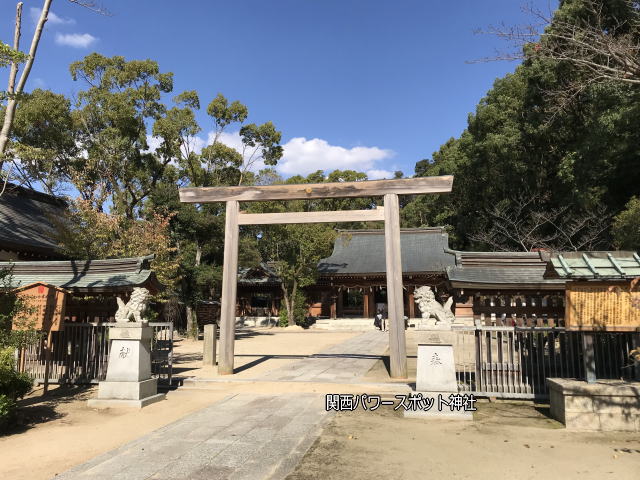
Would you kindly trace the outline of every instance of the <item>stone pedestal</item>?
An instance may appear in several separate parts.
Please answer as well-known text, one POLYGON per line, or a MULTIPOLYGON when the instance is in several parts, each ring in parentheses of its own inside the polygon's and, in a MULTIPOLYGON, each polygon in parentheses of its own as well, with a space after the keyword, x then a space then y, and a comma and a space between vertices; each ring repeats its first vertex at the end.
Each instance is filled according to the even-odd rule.
POLYGON ((416 387, 416 391, 425 392, 457 392, 458 390, 455 372, 455 368, 453 352, 453 346, 449 344, 436 344, 418 344, 416 387))
POLYGON ((110 352, 106 380, 99 382, 98 391, 98 398, 88 400, 88 406, 96 408, 123 407, 134 407, 141 408, 151 403, 164 399, 166 395, 157 393, 157 379, 151 377, 151 355, 150 348, 153 329, 145 323, 129 322, 117 322, 109 329, 110 341, 110 352))
POLYGON ((458 393, 458 388, 456 378, 453 347, 451 344, 436 343, 432 344, 418 344, 416 387, 416 392, 420 392, 423 397, 433 399, 433 408, 426 410, 405 411, 404 416, 408 418, 427 418, 457 420, 473 420, 472 411, 456 410, 452 411, 446 407, 440 410, 438 395, 448 401, 449 395, 458 393))
POLYGON ((548 378, 547 382, 549 387, 551 416, 564 424, 568 430, 609 431, 623 431, 640 432, 640 382, 627 382, 619 380, 599 380, 593 383, 571 379, 548 378))
POLYGON ((216 366, 216 332, 217 328, 216 324, 208 324, 204 326, 204 331, 203 354, 203 365, 216 366))

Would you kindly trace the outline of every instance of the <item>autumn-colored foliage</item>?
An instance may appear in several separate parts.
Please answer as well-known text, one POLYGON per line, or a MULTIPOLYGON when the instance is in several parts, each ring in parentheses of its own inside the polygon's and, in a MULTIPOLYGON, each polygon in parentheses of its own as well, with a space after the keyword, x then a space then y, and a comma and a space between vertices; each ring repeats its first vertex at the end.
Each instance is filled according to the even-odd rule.
POLYGON ((122 216, 96 211, 88 201, 76 200, 70 206, 69 213, 65 218, 52 218, 57 230, 55 236, 63 253, 71 258, 80 259, 98 259, 131 257, 155 254, 153 268, 160 282, 167 286, 175 285, 178 265, 170 236, 169 223, 172 216, 152 213, 147 219, 131 220, 122 216))

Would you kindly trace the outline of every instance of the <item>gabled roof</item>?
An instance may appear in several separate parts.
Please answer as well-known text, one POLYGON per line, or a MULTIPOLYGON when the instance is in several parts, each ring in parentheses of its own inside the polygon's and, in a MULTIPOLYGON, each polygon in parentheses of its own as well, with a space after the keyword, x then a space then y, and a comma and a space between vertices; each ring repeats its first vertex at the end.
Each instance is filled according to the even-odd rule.
POLYGON ((154 256, 118 259, 55 261, 30 261, 0 262, 0 269, 11 268, 11 287, 16 288, 35 283, 42 282, 79 293, 121 292, 130 290, 134 287, 142 286, 147 288, 153 293, 163 288, 156 278, 150 267, 150 263, 154 256))
POLYGON ((547 276, 566 279, 603 280, 621 280, 640 277, 640 257, 637 252, 627 251, 598 251, 594 252, 571 252, 552 254, 547 276))
POLYGON ((65 212, 67 205, 65 201, 56 197, 12 184, 8 184, 7 188, 0 198, 0 250, 12 251, 27 254, 40 255, 48 258, 61 256, 56 252, 57 246, 51 235, 53 228, 49 218, 54 217, 59 217, 65 212))
POLYGON ((281 280, 277 275, 274 269, 267 263, 264 262, 254 267, 243 267, 239 268, 238 279, 238 284, 255 285, 280 285, 281 280))
POLYGON ((455 254, 456 266, 447 268, 447 275, 453 288, 524 288, 540 289, 563 288, 564 280, 556 278, 552 279, 545 278, 549 253, 545 252, 469 252, 451 251, 455 254))
MULTIPOLYGON (((341 232, 334 244, 333 254, 329 257, 321 260, 318 265, 318 271, 322 276, 344 275, 381 274, 386 273, 384 230, 353 230, 341 232)), ((455 265, 455 258, 451 253, 447 253, 448 247, 448 236, 443 228, 425 228, 421 229, 401 229, 401 247, 402 269, 403 273, 445 273, 446 267, 455 265)))
POLYGON ((14 291, 17 292, 23 291, 38 286, 43 287, 48 289, 52 289, 64 293, 70 293, 69 291, 63 288, 44 282, 39 281, 29 284, 22 285, 16 288, 14 291))

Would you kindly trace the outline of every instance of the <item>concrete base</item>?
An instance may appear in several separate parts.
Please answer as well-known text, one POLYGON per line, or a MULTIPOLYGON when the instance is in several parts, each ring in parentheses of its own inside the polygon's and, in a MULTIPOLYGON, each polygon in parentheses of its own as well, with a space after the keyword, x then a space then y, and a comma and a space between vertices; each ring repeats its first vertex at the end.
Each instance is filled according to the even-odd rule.
POLYGON ((156 394, 139 400, 115 399, 90 399, 86 402, 90 408, 106 409, 107 408, 142 408, 148 405, 165 399, 166 395, 164 394, 156 394))
POLYGON ((473 411, 456 410, 452 411, 448 407, 444 406, 442 411, 438 411, 438 395, 441 395, 443 399, 448 400, 449 395, 455 392, 448 392, 444 393, 436 392, 420 392, 424 398, 433 398, 433 405, 428 411, 420 410, 404 410, 404 418, 413 418, 443 420, 452 420, 473 421, 473 411))
POLYGON ((123 382, 105 381, 99 382, 98 391, 98 399, 140 400, 157 394, 157 378, 152 378, 138 382, 130 382, 132 381, 123 382))
POLYGON ((565 379, 547 378, 550 392, 550 407, 552 417, 565 424, 567 430, 598 431, 623 431, 640 432, 640 382, 626 382, 619 380, 600 380, 592 384, 572 379, 565 379))

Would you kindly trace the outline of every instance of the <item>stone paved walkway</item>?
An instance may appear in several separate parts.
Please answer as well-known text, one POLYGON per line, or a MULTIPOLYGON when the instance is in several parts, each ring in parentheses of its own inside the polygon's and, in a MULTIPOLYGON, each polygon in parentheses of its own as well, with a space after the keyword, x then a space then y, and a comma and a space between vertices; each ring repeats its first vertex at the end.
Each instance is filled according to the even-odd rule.
POLYGON ((92 460, 54 478, 58 480, 79 480, 83 479, 102 480, 213 480, 218 479, 241 480, 255 480, 271 478, 284 478, 297 464, 320 433, 324 419, 328 417, 322 395, 311 394, 283 395, 259 395, 241 394, 230 397, 92 460))
MULTIPOLYGON (((55 480, 112 480, 213 480, 217 479, 240 480, 283 479, 292 471, 321 432, 323 424, 330 415, 325 410, 325 399, 323 395, 308 393, 292 393, 272 395, 260 395, 244 394, 232 395, 221 401, 59 475, 55 480)), ((272 381, 341 382, 356 381, 364 375, 386 350, 389 336, 378 331, 371 331, 357 336, 310 357, 266 373, 257 380, 272 381)))
POLYGON ((294 363, 265 373, 258 380, 267 381, 327 382, 338 383, 349 383, 365 375, 380 358, 387 348, 388 344, 388 334, 376 330, 364 333, 329 348, 319 353, 294 363))

